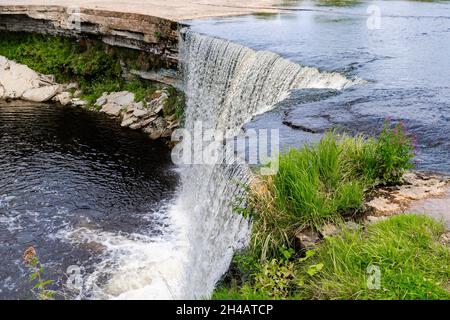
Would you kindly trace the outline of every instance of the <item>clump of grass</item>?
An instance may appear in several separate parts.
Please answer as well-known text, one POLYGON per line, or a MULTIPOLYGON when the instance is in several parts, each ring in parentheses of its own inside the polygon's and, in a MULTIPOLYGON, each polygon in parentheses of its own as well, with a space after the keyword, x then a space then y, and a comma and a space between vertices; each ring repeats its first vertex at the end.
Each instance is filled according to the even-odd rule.
POLYGON ((356 177, 361 177, 370 185, 395 185, 401 183, 402 176, 408 170, 413 168, 412 160, 414 156, 414 139, 409 136, 406 131, 403 122, 399 122, 392 130, 390 122, 386 119, 382 130, 378 139, 372 138, 364 139, 360 136, 352 140, 347 139, 343 141, 343 146, 347 154, 345 160, 350 167, 353 175, 356 177))
MULTIPOLYGON (((284 223, 296 228, 302 228, 306 226, 319 226, 325 220, 335 215, 344 214, 350 211, 358 210, 363 205, 365 184, 361 178, 352 176, 352 167, 346 165, 346 151, 345 147, 349 142, 344 143, 339 141, 336 133, 330 132, 316 145, 304 147, 300 149, 292 149, 280 157, 279 170, 273 180, 273 188, 275 204, 279 211, 286 211, 289 220, 284 223)), ((344 137, 343 140, 349 141, 353 138, 344 137)))
POLYGON ((344 228, 338 236, 326 238, 323 244, 313 251, 307 251, 305 256, 300 258, 292 253, 286 255, 286 250, 276 258, 260 261, 249 251, 239 254, 234 263, 247 272, 243 283, 232 282, 217 289, 212 298, 221 300, 230 299, 242 300, 251 299, 450 299, 450 251, 448 247, 439 243, 438 239, 444 231, 443 225, 426 216, 414 215, 399 215, 369 226, 365 229, 349 230, 344 228), (372 266, 379 269, 379 287, 369 286, 372 266))
POLYGON ((324 223, 338 221, 343 217, 358 214, 363 208, 366 194, 378 185, 392 185, 400 182, 405 171, 412 167, 413 149, 412 140, 406 134, 401 123, 391 128, 387 121, 378 139, 372 138, 341 136, 332 131, 326 134, 318 144, 290 150, 279 157, 279 170, 275 176, 262 179, 250 187, 247 199, 247 207, 242 211, 253 218, 253 227, 251 249, 263 260, 276 254, 281 246, 291 247, 296 233, 306 228, 320 229, 324 223))

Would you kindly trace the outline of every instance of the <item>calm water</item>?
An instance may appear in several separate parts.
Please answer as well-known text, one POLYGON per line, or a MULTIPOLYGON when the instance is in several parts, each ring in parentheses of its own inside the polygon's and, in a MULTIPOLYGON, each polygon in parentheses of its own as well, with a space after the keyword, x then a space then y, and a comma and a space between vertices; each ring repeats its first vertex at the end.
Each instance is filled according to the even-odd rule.
MULTIPOLYGON (((166 202, 173 198, 178 176, 172 169, 169 149, 162 143, 150 141, 145 135, 121 128, 119 124, 103 115, 55 105, 2 105, 0 108, 0 254, 1 258, 0 279, 0 298, 31 298, 30 287, 22 260, 22 253, 30 244, 35 247, 44 265, 46 279, 58 280, 57 288, 61 289, 67 278, 64 273, 69 265, 81 265, 84 272, 89 273, 98 269, 99 263, 105 269, 104 260, 111 255, 107 243, 125 241, 133 237, 141 237, 143 242, 161 238, 167 228, 164 211, 166 202)), ((101 275, 107 280, 108 271, 101 275)))
POLYGON ((300 64, 316 67, 322 70, 340 72, 351 78, 356 77, 366 80, 367 84, 338 93, 311 90, 294 92, 291 97, 272 112, 257 117, 247 128, 259 128, 274 127, 280 129, 281 142, 285 145, 300 145, 305 142, 318 139, 320 135, 294 129, 282 123, 302 124, 306 118, 323 125, 324 129, 338 125, 356 132, 377 133, 385 118, 390 118, 394 121, 405 120, 409 130, 418 136, 418 167, 424 169, 450 172, 450 70, 450 5, 449 1, 433 2, 401 1, 354 1, 354 5, 337 7, 316 5, 321 1, 284 1, 286 8, 300 9, 305 8, 313 11, 295 11, 272 15, 259 15, 205 20, 190 22, 194 30, 235 41, 255 49, 272 51, 300 64), (381 12, 380 29, 368 29, 367 24, 369 5, 377 5, 381 12))

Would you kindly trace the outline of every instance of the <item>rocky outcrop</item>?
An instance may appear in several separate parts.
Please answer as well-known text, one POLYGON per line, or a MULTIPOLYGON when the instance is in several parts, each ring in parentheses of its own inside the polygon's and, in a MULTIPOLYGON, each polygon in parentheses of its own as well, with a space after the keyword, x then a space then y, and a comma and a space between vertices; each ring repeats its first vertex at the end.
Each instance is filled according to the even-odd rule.
POLYGON ((53 77, 40 74, 34 71, 28 67, 7 59, 4 57, 0 56, 0 99, 21 99, 34 102, 43 102, 48 101, 51 99, 62 90, 61 86, 55 83, 53 77))
MULTIPOLYGON (((173 130, 179 127, 180 123, 175 114, 164 114, 165 107, 168 103, 171 91, 164 87, 164 89, 155 91, 151 96, 146 98, 142 101, 136 102, 134 94, 126 91, 108 93, 106 92, 97 100, 94 106, 101 112, 117 118, 121 122, 121 126, 136 130, 141 130, 147 134, 152 139, 165 138, 171 136, 173 130)), ((87 107, 87 102, 79 98, 81 93, 76 83, 64 84, 59 84, 54 81, 54 77, 40 74, 25 66, 0 56, 0 100, 6 100, 19 99, 34 102, 41 102, 52 101, 67 106, 87 107)))
POLYGON ((439 197, 445 194, 449 185, 449 181, 445 177, 417 172, 408 172, 403 176, 404 183, 399 186, 381 188, 377 189, 375 197, 367 203, 368 208, 374 212, 374 215, 392 215, 407 210, 414 202, 425 199, 439 197))
POLYGON ((382 188, 377 191, 377 195, 367 203, 369 210, 373 213, 365 219, 369 222, 376 222, 385 217, 397 214, 408 213, 425 214, 443 222, 448 230, 450 230, 450 180, 446 177, 432 174, 428 174, 416 172, 410 172, 404 175, 404 184, 398 187, 382 188))
POLYGON ((179 127, 179 120, 173 115, 164 115, 163 109, 169 98, 169 93, 166 89, 156 91, 150 99, 138 102, 135 102, 134 94, 126 91, 110 93, 105 93, 99 98, 95 104, 96 108, 101 108, 100 111, 114 117, 118 117, 121 122, 121 126, 136 130, 141 130, 149 135, 150 139, 166 138, 171 136, 173 130, 179 127))

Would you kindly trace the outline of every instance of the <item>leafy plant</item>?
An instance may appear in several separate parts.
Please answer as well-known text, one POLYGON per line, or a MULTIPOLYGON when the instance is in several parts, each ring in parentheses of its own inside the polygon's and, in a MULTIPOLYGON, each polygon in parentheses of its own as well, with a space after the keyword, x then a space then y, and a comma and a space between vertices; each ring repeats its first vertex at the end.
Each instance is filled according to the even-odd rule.
POLYGON ((33 291, 36 296, 39 300, 48 300, 53 299, 57 292, 46 288, 55 282, 52 280, 45 280, 43 277, 43 266, 38 257, 34 248, 35 247, 29 247, 24 253, 23 257, 25 264, 29 269, 30 273, 29 277, 31 282, 35 283, 33 287, 33 291))

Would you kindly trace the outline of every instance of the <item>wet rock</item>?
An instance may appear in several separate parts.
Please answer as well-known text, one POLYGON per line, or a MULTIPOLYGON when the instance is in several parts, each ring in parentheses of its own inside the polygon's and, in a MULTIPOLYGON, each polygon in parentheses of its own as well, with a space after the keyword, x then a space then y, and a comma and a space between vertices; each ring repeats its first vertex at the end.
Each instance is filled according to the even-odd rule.
POLYGON ((82 249, 91 251, 92 253, 101 254, 105 252, 107 248, 106 246, 100 243, 93 241, 92 242, 88 242, 82 243, 79 245, 82 249))
POLYGON ((398 191, 398 195, 406 199, 416 200, 421 199, 432 196, 437 196, 443 194, 445 191, 445 186, 447 185, 447 181, 435 176, 428 176, 423 174, 417 173, 405 173, 404 178, 405 184, 401 186, 398 191))
POLYGON ((37 102, 44 102, 48 101, 56 95, 60 90, 60 86, 58 85, 49 85, 51 86, 46 86, 42 87, 34 88, 27 89, 22 95, 21 98, 28 101, 37 102))
POLYGON ((414 172, 409 172, 404 175, 404 184, 395 188, 382 188, 378 191, 378 195, 373 199, 367 203, 367 207, 374 211, 374 215, 391 215, 403 212, 416 201, 429 198, 442 196, 446 192, 448 184, 448 180, 444 178, 429 174, 414 172))
POLYGON ((72 101, 72 97, 70 93, 68 92, 63 92, 58 94, 52 99, 57 102, 58 102, 63 105, 67 105, 71 103, 72 101))
POLYGON ((381 198, 375 198, 367 203, 367 206, 373 209, 374 210, 379 214, 387 215, 391 215, 401 211, 401 208, 399 204, 395 203, 390 199, 379 197, 381 198))
POLYGON ((425 214, 435 219, 444 223, 447 230, 450 230, 450 187, 447 187, 445 193, 434 197, 417 200, 411 202, 409 207, 404 211, 408 213, 425 214))
POLYGON ((119 116, 123 107, 123 106, 117 104, 111 103, 106 103, 108 104, 103 105, 100 111, 112 116, 119 116))
POLYGON ((326 131, 332 127, 332 123, 323 117, 304 117, 304 118, 285 120, 284 119, 283 124, 295 129, 299 129, 307 132, 316 133, 321 133, 326 131))

